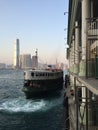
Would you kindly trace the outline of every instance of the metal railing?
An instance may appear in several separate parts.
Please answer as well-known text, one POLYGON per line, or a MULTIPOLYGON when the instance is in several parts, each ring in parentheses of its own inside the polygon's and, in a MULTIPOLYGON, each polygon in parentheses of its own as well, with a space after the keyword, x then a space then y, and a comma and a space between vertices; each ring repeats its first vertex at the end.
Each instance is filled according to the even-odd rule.
POLYGON ((98 66, 97 68, 98 64, 98 18, 90 18, 88 19, 87 20, 87 32, 86 30, 87 36, 86 51, 86 75, 87 79, 89 77, 93 77, 98 78, 98 66))
POLYGON ((74 81, 75 92, 75 96, 76 112, 76 130, 98 130, 98 96, 94 95, 93 94, 92 92, 88 90, 86 86, 77 86, 76 84, 76 80, 77 80, 75 76, 74 79, 75 83, 74 81), (85 90, 85 97, 83 97, 82 92, 83 87, 85 90), (82 111, 81 109, 82 106, 82 111))

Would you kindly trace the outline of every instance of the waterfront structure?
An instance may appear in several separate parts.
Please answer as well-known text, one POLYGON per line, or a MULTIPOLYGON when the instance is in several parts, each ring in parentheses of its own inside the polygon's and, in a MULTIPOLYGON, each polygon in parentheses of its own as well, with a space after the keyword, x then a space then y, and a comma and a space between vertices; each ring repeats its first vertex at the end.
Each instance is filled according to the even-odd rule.
POLYGON ((24 54, 20 55, 20 68, 23 69, 28 69, 32 68, 31 61, 31 54, 24 54))
POLYGON ((20 52, 19 43, 19 39, 16 39, 14 43, 14 62, 13 67, 15 68, 19 68, 19 62, 20 52))
POLYGON ((98 10, 97 12, 98 4, 98 0, 69 0, 69 8, 68 27, 68 33, 67 42, 69 46, 67 50, 67 57, 69 60, 69 66, 70 84, 69 89, 73 90, 74 92, 73 103, 69 101, 69 112, 70 128, 68 129, 77 130, 98 130, 98 10))

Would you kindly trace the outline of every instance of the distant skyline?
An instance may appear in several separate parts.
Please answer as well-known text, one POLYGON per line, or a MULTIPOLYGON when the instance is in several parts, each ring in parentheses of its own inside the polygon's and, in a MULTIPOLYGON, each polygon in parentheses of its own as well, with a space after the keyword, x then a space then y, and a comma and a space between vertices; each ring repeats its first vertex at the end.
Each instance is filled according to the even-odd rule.
POLYGON ((67 28, 68 16, 68 14, 64 15, 64 12, 68 12, 68 0, 10 0, 6 1, 4 0, 0 0, 0 63, 13 64, 14 48, 14 42, 17 37, 20 41, 20 54, 29 54, 34 55, 35 53, 36 47, 38 50, 39 62, 46 63, 56 63, 56 61, 66 63, 66 54, 65 47, 66 41, 67 40, 63 39, 67 37, 67 31, 64 31, 65 28, 67 28))

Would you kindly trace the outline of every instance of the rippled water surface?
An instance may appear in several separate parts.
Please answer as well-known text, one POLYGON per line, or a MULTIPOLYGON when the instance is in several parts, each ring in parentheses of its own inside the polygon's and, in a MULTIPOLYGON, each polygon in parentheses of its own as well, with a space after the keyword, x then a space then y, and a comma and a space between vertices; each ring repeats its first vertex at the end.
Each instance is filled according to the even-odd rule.
POLYGON ((57 93, 54 97, 53 95, 49 97, 49 96, 45 98, 27 99, 26 99, 25 95, 22 91, 23 83, 23 71, 21 70, 0 70, 0 130, 64 130, 64 120, 65 116, 64 115, 65 113, 63 105, 63 92, 60 92, 59 96, 57 93))

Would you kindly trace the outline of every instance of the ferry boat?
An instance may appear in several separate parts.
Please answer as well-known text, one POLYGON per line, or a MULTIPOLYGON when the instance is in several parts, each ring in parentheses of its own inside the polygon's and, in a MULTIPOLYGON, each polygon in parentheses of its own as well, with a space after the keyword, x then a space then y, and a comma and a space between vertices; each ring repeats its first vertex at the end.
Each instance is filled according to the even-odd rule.
POLYGON ((56 92, 57 90, 61 90, 63 87, 63 71, 60 69, 47 69, 41 70, 43 69, 39 70, 41 69, 35 69, 33 70, 34 69, 30 70, 24 71, 24 84, 23 89, 22 89, 24 93, 25 93, 27 98, 35 96, 41 95, 52 92, 56 92))

